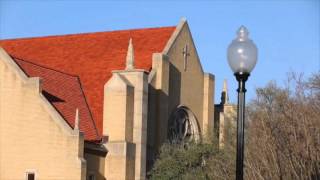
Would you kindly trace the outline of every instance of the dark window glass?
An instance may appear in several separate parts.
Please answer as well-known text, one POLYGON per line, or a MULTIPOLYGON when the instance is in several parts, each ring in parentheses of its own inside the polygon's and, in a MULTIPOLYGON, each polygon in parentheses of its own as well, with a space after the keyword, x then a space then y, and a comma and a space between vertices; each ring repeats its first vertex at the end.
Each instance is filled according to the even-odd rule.
POLYGON ((35 174, 33 173, 28 173, 27 176, 27 180, 35 180, 35 174))
POLYGON ((89 180, 95 180, 95 176, 91 174, 90 176, 89 174, 89 180))

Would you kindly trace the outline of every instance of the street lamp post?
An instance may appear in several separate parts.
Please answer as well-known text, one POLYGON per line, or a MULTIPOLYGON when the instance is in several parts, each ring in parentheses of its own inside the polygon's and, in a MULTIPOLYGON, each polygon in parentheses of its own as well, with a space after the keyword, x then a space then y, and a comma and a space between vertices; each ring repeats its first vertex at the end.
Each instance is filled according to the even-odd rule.
POLYGON ((238 87, 237 91, 238 93, 237 128, 237 145, 236 168, 236 180, 243 180, 243 170, 244 148, 244 132, 245 110, 245 91, 246 93, 245 83, 247 80, 257 61, 257 48, 253 42, 253 41, 249 39, 248 35, 249 33, 246 27, 241 26, 237 32, 237 36, 228 47, 227 58, 228 56, 228 62, 238 82, 238 87))

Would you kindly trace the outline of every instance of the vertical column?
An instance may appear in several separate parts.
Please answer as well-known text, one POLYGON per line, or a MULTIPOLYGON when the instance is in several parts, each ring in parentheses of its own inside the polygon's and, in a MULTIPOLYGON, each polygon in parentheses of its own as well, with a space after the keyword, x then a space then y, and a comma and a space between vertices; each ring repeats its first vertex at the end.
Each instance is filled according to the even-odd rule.
POLYGON ((146 154, 147 142, 147 128, 148 94, 148 77, 145 71, 136 69, 134 70, 126 71, 122 71, 121 74, 129 82, 134 86, 134 101, 133 108, 134 106, 133 119, 133 142, 136 146, 135 151, 135 179, 139 180, 141 179, 145 179, 146 175, 146 162, 147 158, 146 154))
POLYGON ((156 102, 152 102, 157 104, 157 108, 155 113, 156 115, 156 136, 155 149, 159 149, 161 145, 167 138, 168 122, 169 116, 168 107, 169 85, 169 65, 168 56, 165 55, 161 53, 154 53, 153 56, 153 63, 152 67, 156 70, 156 76, 155 80, 150 84, 157 90, 157 94, 156 102))
POLYGON ((112 78, 106 84, 104 89, 104 93, 103 134, 109 137, 109 141, 105 145, 108 151, 107 156, 105 160, 105 177, 109 180, 117 180, 134 179, 135 168, 135 146, 133 142, 133 117, 134 105, 133 107, 134 99, 134 88, 120 73, 114 72, 112 78))
POLYGON ((202 124, 200 124, 200 126, 202 129, 202 133, 203 137, 210 136, 212 136, 214 125, 214 96, 213 98, 214 90, 214 77, 212 74, 206 73, 205 75, 204 73, 204 78, 203 97, 203 117, 202 124))
POLYGON ((239 74, 241 75, 236 75, 238 82, 238 90, 237 88, 238 95, 238 99, 237 124, 237 147, 236 166, 236 179, 239 180, 243 180, 243 173, 244 147, 244 133, 245 113, 245 94, 246 90, 245 87, 245 83, 248 77, 248 75, 247 74, 243 75, 239 74))
POLYGON ((218 138, 219 138, 218 140, 219 144, 219 148, 223 148, 225 144, 225 131, 226 133, 225 124, 225 118, 224 105, 222 105, 221 108, 222 111, 220 112, 219 113, 220 118, 218 119, 220 120, 218 126, 219 126, 218 130, 219 128, 219 133, 218 138))

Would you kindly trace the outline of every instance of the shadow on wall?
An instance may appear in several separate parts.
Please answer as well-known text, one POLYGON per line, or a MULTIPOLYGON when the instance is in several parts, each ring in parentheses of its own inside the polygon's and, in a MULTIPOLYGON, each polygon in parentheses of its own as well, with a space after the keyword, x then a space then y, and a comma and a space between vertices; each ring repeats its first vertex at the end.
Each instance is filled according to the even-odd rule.
POLYGON ((170 113, 180 104, 181 98, 180 94, 181 92, 181 73, 175 66, 170 63, 169 66, 169 95, 160 89, 156 89, 149 84, 148 112, 148 116, 147 141, 147 172, 152 168, 158 153, 162 144, 166 141, 168 132, 168 124, 170 113), (161 119, 161 113, 163 113, 166 112, 166 120, 161 119))
MULTIPOLYGON (((106 180, 104 173, 105 167, 104 159, 105 159, 107 155, 107 151, 95 150, 93 149, 95 148, 87 148, 85 147, 84 152, 84 158, 86 159, 87 163, 87 179, 90 179, 90 175, 91 177, 93 175, 95 180, 106 180)), ((85 142, 85 145, 93 147, 93 146, 97 147, 91 143, 87 142, 85 142)), ((100 147, 96 148, 99 149, 99 148, 100 147)))
POLYGON ((170 69, 169 78, 170 76, 169 83, 169 112, 173 111, 179 104, 180 106, 181 98, 181 73, 176 67, 171 64, 170 65, 170 69))

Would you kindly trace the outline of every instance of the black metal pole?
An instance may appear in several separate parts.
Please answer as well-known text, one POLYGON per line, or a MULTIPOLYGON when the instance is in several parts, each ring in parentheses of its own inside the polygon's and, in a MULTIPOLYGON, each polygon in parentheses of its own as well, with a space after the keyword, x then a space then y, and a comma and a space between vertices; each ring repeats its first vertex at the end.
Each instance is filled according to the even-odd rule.
POLYGON ((243 173, 244 165, 243 167, 244 157, 244 131, 245 111, 245 94, 246 90, 245 87, 245 83, 248 78, 249 74, 245 73, 236 73, 235 75, 238 82, 238 90, 237 88, 238 95, 238 99, 237 118, 237 146, 236 165, 236 180, 243 180, 243 173))

